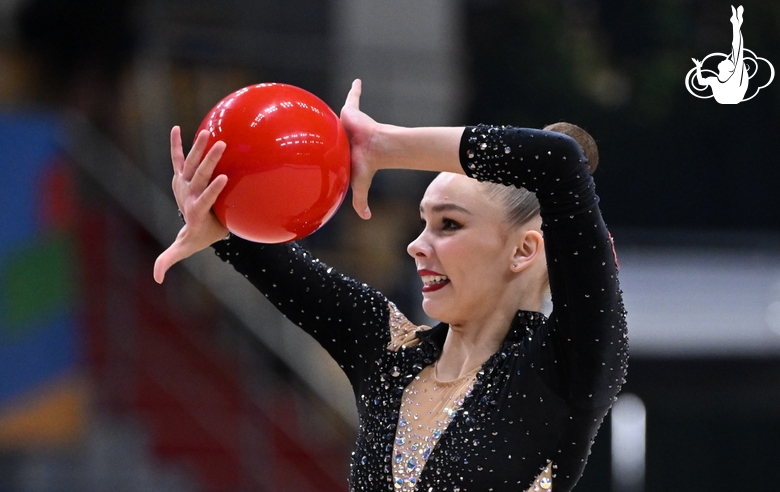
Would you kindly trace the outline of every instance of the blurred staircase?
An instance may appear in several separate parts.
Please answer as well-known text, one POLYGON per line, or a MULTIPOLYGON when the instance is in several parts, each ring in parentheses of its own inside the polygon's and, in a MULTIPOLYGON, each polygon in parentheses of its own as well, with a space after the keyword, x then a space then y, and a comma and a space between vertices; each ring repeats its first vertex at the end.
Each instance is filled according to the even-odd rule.
POLYGON ((70 133, 62 139, 63 159, 56 195, 69 208, 68 237, 72 237, 75 280, 72 309, 77 312, 78 348, 82 362, 73 377, 89 385, 89 414, 79 440, 55 446, 29 446, 0 450, 0 492, 109 491, 345 491, 349 452, 354 442, 354 425, 344 408, 355 410, 351 391, 339 381, 335 363, 328 364, 320 347, 281 316, 237 274, 206 251, 171 270, 164 286, 156 285, 151 276, 153 260, 175 233, 175 205, 81 118, 74 117, 65 124, 70 133))
POLYGON ((143 3, 138 57, 127 77, 128 107, 116 107, 117 123, 136 155, 131 158, 108 141, 106 128, 95 128, 81 115, 64 115, 62 149, 71 159, 78 206, 79 275, 84 369, 93 390, 92 415, 82 440, 69 447, 0 451, 0 491, 203 491, 345 491, 348 461, 355 434, 354 398, 345 378, 314 341, 284 319, 235 273, 207 252, 195 256, 171 271, 164 287, 155 284, 151 277, 153 259, 174 236, 179 225, 170 191, 170 168, 165 136, 174 122, 191 128, 213 103, 242 84, 275 79, 300 85, 324 96, 329 92, 329 2, 298 0, 223 5, 200 0, 185 5, 172 0, 143 3))
POLYGON ((28 492, 68 492, 101 491, 130 492, 140 491, 157 492, 188 492, 200 489, 184 468, 171 463, 162 465, 150 453, 143 429, 124 420, 102 418, 91 423, 90 430, 77 449, 67 452, 51 450, 30 453, 21 459, 13 490, 28 492))
MULTIPOLYGON (((296 490, 305 491, 341 491, 346 488, 347 460, 352 430, 342 417, 309 392, 272 353, 268 350, 191 277, 173 272, 164 288, 151 281, 151 265, 160 247, 139 224, 115 207, 105 203, 98 207, 86 208, 82 216, 81 243, 85 298, 89 300, 86 318, 88 348, 87 359, 96 387, 98 408, 107 409, 112 416, 137 422, 148 440, 150 451, 165 463, 174 463, 186 471, 203 492, 296 490)), ((140 470, 151 469, 142 462, 136 463, 140 470)))

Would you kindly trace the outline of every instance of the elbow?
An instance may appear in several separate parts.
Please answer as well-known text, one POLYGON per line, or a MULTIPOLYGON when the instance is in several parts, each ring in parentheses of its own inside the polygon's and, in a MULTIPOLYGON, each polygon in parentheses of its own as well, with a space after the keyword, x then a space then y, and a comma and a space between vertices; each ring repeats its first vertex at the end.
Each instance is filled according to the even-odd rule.
POLYGON ((589 133, 579 126, 570 123, 560 122, 545 126, 544 130, 553 132, 563 135, 560 139, 561 150, 568 160, 574 159, 588 164, 590 175, 596 170, 599 160, 599 156, 598 147, 595 140, 589 133))

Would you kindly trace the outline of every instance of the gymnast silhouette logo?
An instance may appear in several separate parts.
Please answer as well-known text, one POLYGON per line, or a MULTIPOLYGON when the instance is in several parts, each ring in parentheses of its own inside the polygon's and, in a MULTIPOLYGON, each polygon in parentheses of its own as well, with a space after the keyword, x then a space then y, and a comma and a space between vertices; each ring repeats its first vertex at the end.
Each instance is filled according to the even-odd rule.
POLYGON ((744 43, 741 28, 743 21, 744 8, 740 6, 736 9, 732 6, 732 15, 730 19, 732 26, 732 52, 728 55, 721 53, 712 53, 700 61, 693 59, 695 67, 688 72, 685 78, 685 84, 688 91, 696 97, 704 99, 712 97, 720 104, 735 104, 752 99, 762 89, 770 84, 775 76, 774 68, 770 62, 764 58, 757 56, 750 50, 744 47, 744 43), (762 86, 758 79, 752 83, 754 90, 750 95, 746 97, 751 80, 759 73, 761 62, 765 63, 768 68, 768 79, 762 86), (722 60, 717 64, 718 72, 702 67, 711 57, 713 61, 722 60))

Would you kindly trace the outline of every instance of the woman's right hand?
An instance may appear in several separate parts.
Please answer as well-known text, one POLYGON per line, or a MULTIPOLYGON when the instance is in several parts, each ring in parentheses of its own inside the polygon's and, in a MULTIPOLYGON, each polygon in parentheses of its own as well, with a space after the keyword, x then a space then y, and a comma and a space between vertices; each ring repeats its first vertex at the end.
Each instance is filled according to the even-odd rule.
POLYGON ((362 88, 362 82, 357 78, 353 83, 341 112, 340 118, 350 140, 351 164, 351 184, 353 199, 353 207, 360 217, 364 219, 369 219, 371 214, 368 204, 368 193, 373 177, 377 170, 371 157, 371 146, 375 132, 379 125, 376 121, 360 110, 359 105, 362 88))
POLYGON ((225 142, 217 141, 203 158, 209 135, 206 129, 200 132, 189 154, 185 157, 183 152, 180 127, 176 126, 171 130, 171 155, 174 172, 172 186, 178 207, 184 217, 185 223, 174 241, 157 259, 154 266, 154 278, 158 283, 162 283, 166 272, 174 264, 206 248, 225 237, 229 231, 217 218, 212 209, 217 197, 227 184, 227 176, 221 175, 211 180, 214 169, 225 149, 225 142))

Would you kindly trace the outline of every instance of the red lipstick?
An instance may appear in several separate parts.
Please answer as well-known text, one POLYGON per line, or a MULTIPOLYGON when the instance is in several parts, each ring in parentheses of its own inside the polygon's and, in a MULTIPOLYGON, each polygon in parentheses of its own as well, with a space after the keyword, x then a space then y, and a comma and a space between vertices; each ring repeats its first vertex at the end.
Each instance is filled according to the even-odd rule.
MULTIPOLYGON (((424 284, 422 288, 422 292, 426 293, 436 291, 442 288, 451 282, 446 277, 444 280, 434 283, 428 284, 424 284)), ((418 270, 418 274, 422 277, 430 276, 447 277, 440 273, 430 270, 426 269, 418 270)))

